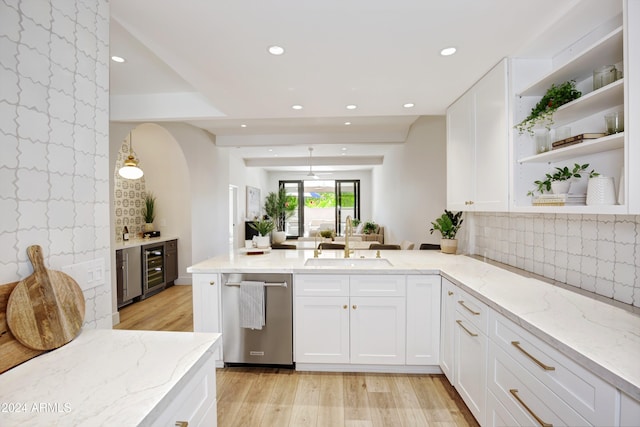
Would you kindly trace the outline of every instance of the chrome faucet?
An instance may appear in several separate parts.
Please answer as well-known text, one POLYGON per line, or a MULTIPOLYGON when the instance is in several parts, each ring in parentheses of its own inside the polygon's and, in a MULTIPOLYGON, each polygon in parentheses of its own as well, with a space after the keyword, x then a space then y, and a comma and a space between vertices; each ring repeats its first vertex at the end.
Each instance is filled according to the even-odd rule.
POLYGON ((349 239, 350 234, 353 234, 353 229, 351 216, 347 216, 345 220, 345 239, 344 258, 349 258, 350 256, 349 239))

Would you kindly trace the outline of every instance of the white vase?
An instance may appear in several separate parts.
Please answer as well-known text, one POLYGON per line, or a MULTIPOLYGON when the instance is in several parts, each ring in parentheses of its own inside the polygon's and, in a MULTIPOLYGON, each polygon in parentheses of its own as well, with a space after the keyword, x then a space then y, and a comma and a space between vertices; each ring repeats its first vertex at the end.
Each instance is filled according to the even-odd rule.
POLYGON ((262 249, 269 248, 270 244, 270 240, 269 236, 257 236, 255 237, 256 243, 256 247, 262 249))
POLYGON ((456 254, 457 252, 457 239, 441 239, 441 245, 440 243, 442 253, 452 254, 456 254))
POLYGON ((586 202, 587 205, 616 205, 615 186, 613 177, 597 176, 596 177, 590 178, 588 184, 586 202))
POLYGON ((275 229, 272 233, 272 240, 274 244, 278 244, 283 243, 286 241, 286 233, 283 231, 275 231, 275 229))
POLYGON ((568 194, 571 183, 568 179, 564 181, 555 181, 551 182, 551 187, 553 194, 568 194))

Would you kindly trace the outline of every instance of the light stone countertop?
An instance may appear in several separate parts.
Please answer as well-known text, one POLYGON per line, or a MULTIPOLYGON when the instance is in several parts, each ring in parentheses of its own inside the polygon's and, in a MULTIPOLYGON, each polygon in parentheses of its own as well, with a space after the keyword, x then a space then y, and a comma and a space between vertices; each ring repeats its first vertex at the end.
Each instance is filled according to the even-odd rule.
POLYGON ((175 236, 160 236, 162 237, 148 238, 140 238, 130 239, 129 241, 116 243, 113 245, 113 249, 117 250, 146 245, 151 244, 164 242, 179 239, 175 236))
MULTIPOLYGON (((470 257, 443 254, 438 251, 381 251, 381 257, 389 260, 393 266, 367 266, 362 268, 347 266, 304 266, 305 260, 313 257, 313 251, 293 250, 280 250, 262 255, 246 255, 234 253, 213 258, 194 265, 186 270, 191 273, 256 272, 307 274, 440 274, 550 345, 636 399, 640 401, 640 316, 629 309, 605 302, 531 277, 527 277, 470 257)), ((319 258, 343 258, 343 251, 324 250, 319 258)), ((354 257, 375 258, 375 251, 356 250, 354 257)))
POLYGON ((208 333, 108 330, 83 330, 79 336, 65 346, 34 358, 0 375, 0 426, 122 426, 149 425, 178 394, 177 385, 186 384, 205 361, 208 355, 217 348, 220 334, 208 333))

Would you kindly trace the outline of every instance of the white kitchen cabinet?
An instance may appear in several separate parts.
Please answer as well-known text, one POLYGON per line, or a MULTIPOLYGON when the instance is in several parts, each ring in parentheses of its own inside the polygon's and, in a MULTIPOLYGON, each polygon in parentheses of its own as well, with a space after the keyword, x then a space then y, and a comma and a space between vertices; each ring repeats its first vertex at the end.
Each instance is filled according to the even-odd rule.
POLYGON ((490 325, 489 387, 500 401, 514 414, 533 423, 536 416, 548 423, 571 425, 615 425, 617 392, 614 387, 534 336, 511 321, 495 312, 491 312, 490 325))
POLYGON ((298 363, 405 364, 406 309, 405 292, 405 277, 396 275, 303 275, 295 275, 295 323, 294 327, 295 359, 298 363))
POLYGON ((509 170, 508 72, 508 62, 504 58, 460 98, 447 109, 447 207, 451 210, 480 211, 507 211, 509 192, 509 170))
POLYGON ((457 290, 458 288, 446 278, 442 278, 441 316, 440 335, 440 365, 441 369, 449 381, 452 385, 456 385, 455 362, 455 331, 458 326, 455 321, 457 290))
POLYGON ((620 427, 637 427, 640 423, 640 401, 634 399, 622 392, 620 394, 620 427))
POLYGON ((350 358, 349 347, 349 321, 350 309, 348 296, 323 296, 319 297, 297 296, 295 300, 295 312, 294 339, 295 351, 294 355, 296 363, 349 363, 350 358))
MULTIPOLYGON (((206 274, 193 274, 193 281, 192 292, 194 332, 210 332, 221 333, 220 292, 220 282, 219 275, 214 273, 206 274)), ((215 353, 217 361, 222 362, 222 352, 223 343, 217 349, 215 353)))
POLYGON ((455 359, 454 365, 455 375, 455 387, 471 412, 480 424, 484 426, 486 404, 487 364, 487 350, 488 346, 487 323, 488 307, 461 290, 458 290, 458 294, 455 317, 456 328, 454 333, 455 359))
POLYGON ((352 297, 350 299, 351 308, 350 317, 350 362, 357 364, 390 364, 401 365, 405 364, 405 339, 406 317, 406 302, 404 297, 352 297))
POLYGON ((440 275, 422 275, 418 276, 407 276, 406 309, 407 313, 406 326, 406 365, 438 365, 440 357, 440 299, 441 279, 440 275))
POLYGON ((216 382, 215 359, 213 353, 202 365, 195 373, 189 373, 189 378, 186 383, 177 396, 173 397, 152 425, 153 427, 176 426, 190 426, 213 427, 217 426, 216 382))
POLYGON ((486 427, 512 427, 520 425, 513 416, 502 404, 489 389, 487 394, 486 411, 486 427))

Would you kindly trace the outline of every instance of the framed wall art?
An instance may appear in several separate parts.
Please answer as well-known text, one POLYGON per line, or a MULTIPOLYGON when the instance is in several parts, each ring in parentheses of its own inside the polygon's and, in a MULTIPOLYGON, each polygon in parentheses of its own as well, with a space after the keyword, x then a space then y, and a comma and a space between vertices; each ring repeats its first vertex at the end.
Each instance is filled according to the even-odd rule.
POLYGON ((260 197, 261 193, 259 188, 248 186, 246 188, 246 217, 251 220, 257 219, 260 214, 260 197))

